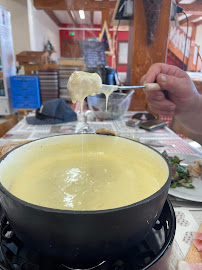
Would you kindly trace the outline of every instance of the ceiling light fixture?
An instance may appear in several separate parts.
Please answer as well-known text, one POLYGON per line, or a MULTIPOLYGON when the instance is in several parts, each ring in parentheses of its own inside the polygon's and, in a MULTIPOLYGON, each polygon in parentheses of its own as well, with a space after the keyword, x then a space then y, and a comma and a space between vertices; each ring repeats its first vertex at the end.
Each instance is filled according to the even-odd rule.
POLYGON ((79 10, 79 13, 80 19, 85 19, 85 15, 84 10, 79 10))

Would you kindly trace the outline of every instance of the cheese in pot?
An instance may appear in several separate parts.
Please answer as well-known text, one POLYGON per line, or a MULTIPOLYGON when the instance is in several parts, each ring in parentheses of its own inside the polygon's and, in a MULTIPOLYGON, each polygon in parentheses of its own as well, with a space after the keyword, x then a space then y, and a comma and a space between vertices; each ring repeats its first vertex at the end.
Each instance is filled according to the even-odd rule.
POLYGON ((145 146, 136 142, 122 138, 100 135, 87 134, 83 136, 83 153, 82 150, 82 135, 66 135, 47 138, 30 143, 18 148, 9 154, 0 164, 0 180, 4 187, 17 197, 23 200, 33 204, 56 209, 81 210, 100 210, 116 208, 132 204, 148 197, 160 189, 166 183, 168 176, 168 167, 166 162, 159 154, 145 146))

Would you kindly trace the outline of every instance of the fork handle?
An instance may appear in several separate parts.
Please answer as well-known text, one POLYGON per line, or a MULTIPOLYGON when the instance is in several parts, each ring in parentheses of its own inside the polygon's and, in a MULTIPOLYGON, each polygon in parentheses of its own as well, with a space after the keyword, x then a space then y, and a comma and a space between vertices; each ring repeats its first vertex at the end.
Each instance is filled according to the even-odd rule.
POLYGON ((149 91, 159 91, 161 90, 163 92, 166 99, 169 99, 168 92, 167 90, 162 90, 162 89, 158 83, 148 83, 144 85, 145 87, 146 88, 143 90, 149 91))
POLYGON ((145 89, 143 90, 150 91, 158 91, 162 90, 162 89, 158 83, 146 83, 145 85, 144 83, 145 89))

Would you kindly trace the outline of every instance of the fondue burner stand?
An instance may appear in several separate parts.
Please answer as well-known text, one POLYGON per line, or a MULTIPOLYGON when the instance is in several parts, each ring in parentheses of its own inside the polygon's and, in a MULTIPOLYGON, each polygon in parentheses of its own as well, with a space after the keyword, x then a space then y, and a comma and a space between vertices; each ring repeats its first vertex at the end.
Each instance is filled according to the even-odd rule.
MULTIPOLYGON (((127 254, 124 254, 115 259, 102 262, 98 265, 89 269, 100 270, 144 270, 148 269, 153 270, 167 270, 168 268, 171 246, 175 233, 175 217, 174 210, 168 198, 161 213, 161 214, 152 230, 149 232, 144 241, 134 248, 130 249, 127 254)), ((66 265, 57 263, 50 257, 45 257, 38 253, 26 247, 13 232, 12 228, 4 215, 3 211, 0 207, 0 218, 1 226, 0 231, 1 235, 0 244, 0 270, 53 270, 62 270, 73 269, 66 265)))

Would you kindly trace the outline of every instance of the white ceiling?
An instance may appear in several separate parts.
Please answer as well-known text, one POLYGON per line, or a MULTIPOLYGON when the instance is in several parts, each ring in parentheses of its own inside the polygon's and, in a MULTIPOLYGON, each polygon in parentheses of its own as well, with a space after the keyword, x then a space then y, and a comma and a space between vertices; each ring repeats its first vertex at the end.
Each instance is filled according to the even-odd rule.
POLYGON ((190 4, 196 1, 197 0, 182 0, 177 4, 190 4))
POLYGON ((91 24, 90 17, 90 12, 88 11, 84 11, 85 15, 85 19, 80 19, 79 12, 78 11, 74 11, 75 19, 76 17, 76 22, 79 24, 91 24))
POLYGON ((68 11, 59 10, 61 11, 57 10, 52 11, 54 12, 54 13, 61 23, 65 24, 72 23, 72 22, 71 18, 67 12, 68 11))
MULTIPOLYGON (((55 15, 62 24, 73 24, 72 18, 69 15, 67 11, 61 10, 55 10, 53 11, 55 15)), ((79 12, 77 11, 70 11, 75 18, 77 24, 86 24, 91 25, 91 22, 90 11, 85 11, 85 18, 84 20, 80 19, 79 12)), ((101 24, 101 18, 102 14, 101 11, 94 11, 93 14, 93 24, 101 24)), ((100 0, 95 0, 98 1, 100 0)))
MULTIPOLYGON (((185 20, 185 15, 183 14, 179 16, 178 17, 179 22, 183 20, 184 18, 185 20)), ((202 16, 194 20, 191 20, 191 22, 197 22, 202 20, 202 16)), ((192 17, 192 14, 187 14, 188 19, 191 15, 192 17)))
MULTIPOLYGON (((183 13, 182 15, 178 16, 178 20, 180 21, 186 18, 186 17, 183 13)), ((187 14, 187 17, 190 17, 191 15, 192 14, 187 14)))
MULTIPOLYGON (((68 24, 72 25, 74 24, 71 17, 70 16, 67 11, 63 10, 55 10, 53 11, 55 15, 62 24, 68 24)), ((84 11, 85 13, 85 18, 84 20, 80 19, 79 12, 77 11, 70 11, 75 18, 76 22, 76 24, 85 24, 91 26, 92 24, 91 19, 91 15, 90 11, 84 11)), ((101 23, 102 14, 101 11, 94 11, 93 14, 92 19, 94 24, 100 25, 101 23)), ((198 0, 182 0, 178 2, 178 5, 183 4, 189 4, 194 2, 198 0)), ((185 17, 184 13, 183 15, 178 16, 179 21, 183 20, 185 17)), ((195 22, 202 20, 202 17, 199 18, 192 21, 195 22)), ((191 14, 187 14, 188 17, 192 15, 191 14)), ((97 1, 103 1, 101 0, 94 0, 97 1)), ((113 0, 108 0, 111 1, 115 1, 113 0)))
POLYGON ((93 19, 94 23, 95 24, 101 24, 101 19, 102 15, 101 11, 95 11, 94 14, 93 18, 94 17, 93 19))
POLYGON ((202 20, 202 16, 197 19, 196 20, 192 20, 192 22, 197 22, 201 20, 202 20))

